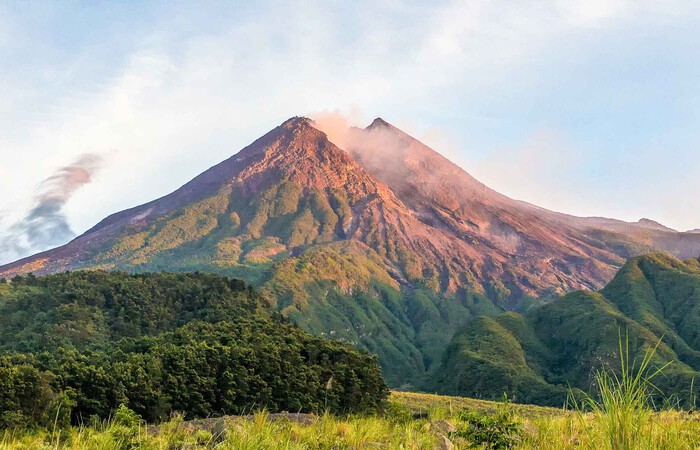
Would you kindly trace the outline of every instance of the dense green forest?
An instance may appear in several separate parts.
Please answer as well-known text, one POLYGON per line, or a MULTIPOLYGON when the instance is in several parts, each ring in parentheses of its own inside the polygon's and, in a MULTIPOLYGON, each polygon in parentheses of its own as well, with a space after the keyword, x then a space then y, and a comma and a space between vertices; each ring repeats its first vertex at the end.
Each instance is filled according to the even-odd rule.
POLYGON ((85 271, 39 277, 27 276, 0 283, 0 427, 43 425, 56 421, 77 423, 108 416, 122 403, 149 421, 160 421, 176 410, 190 417, 235 414, 262 408, 272 411, 328 411, 340 413, 376 410, 389 395, 375 357, 341 343, 310 336, 271 309, 242 281, 211 274, 148 274, 130 275, 121 272, 85 271))
POLYGON ((675 405, 695 407, 700 396, 700 261, 693 259, 683 262, 664 254, 652 254, 630 260, 601 292, 575 292, 522 314, 510 312, 497 317, 482 317, 473 321, 454 337, 434 378, 429 381, 429 387, 439 392, 482 398, 497 399, 506 392, 518 402, 557 406, 565 404, 571 387, 595 393, 594 373, 601 368, 617 371, 620 367, 619 339, 629 345, 630 354, 638 361, 661 340, 653 360, 653 367, 662 367, 670 363, 654 381, 659 390, 654 392, 658 406, 669 401, 675 405))

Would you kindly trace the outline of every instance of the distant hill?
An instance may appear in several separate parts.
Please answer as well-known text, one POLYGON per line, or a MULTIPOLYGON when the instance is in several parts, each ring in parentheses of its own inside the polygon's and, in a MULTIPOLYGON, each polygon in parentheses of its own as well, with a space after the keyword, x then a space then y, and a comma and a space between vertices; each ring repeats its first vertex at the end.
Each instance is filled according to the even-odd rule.
POLYGON ((624 338, 628 332, 631 355, 640 359, 646 350, 663 341, 656 354, 655 366, 672 363, 654 382, 667 395, 676 395, 680 402, 690 401, 692 385, 697 399, 700 386, 692 379, 700 379, 700 263, 696 258, 683 262, 665 254, 652 254, 631 259, 601 292, 575 292, 523 314, 510 312, 497 317, 476 319, 456 335, 429 385, 437 392, 496 399, 506 392, 521 402, 560 406, 565 401, 569 386, 586 390, 591 389, 595 370, 602 368, 619 369, 618 332, 624 338))
POLYGON ((415 382, 434 365, 456 330, 472 317, 516 310, 577 289, 600 289, 629 257, 657 250, 667 251, 683 259, 700 255, 700 234, 680 233, 644 222, 628 223, 609 219, 579 218, 549 211, 511 199, 492 190, 433 150, 380 118, 364 129, 352 129, 341 149, 308 118, 291 118, 234 155, 201 174, 175 192, 143 205, 113 214, 67 245, 0 267, 0 276, 7 277, 33 272, 38 275, 80 269, 118 269, 133 272, 158 271, 208 271, 242 278, 254 285, 275 308, 313 334, 345 340, 378 354, 388 380, 393 386, 415 382))

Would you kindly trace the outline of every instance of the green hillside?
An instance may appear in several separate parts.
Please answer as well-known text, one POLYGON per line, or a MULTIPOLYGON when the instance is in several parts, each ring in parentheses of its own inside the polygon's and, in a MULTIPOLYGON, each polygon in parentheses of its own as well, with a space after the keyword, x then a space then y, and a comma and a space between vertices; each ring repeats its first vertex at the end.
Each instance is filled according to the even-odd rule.
POLYGON ((0 428, 50 423, 58 418, 75 423, 94 417, 106 418, 123 403, 151 422, 168 418, 172 410, 193 417, 243 413, 259 407, 274 411, 310 411, 361 412, 377 409, 388 395, 376 358, 340 343, 312 337, 273 311, 243 282, 211 274, 153 274, 129 275, 119 272, 88 271, 39 277, 17 277, 10 283, 0 284, 0 428))
POLYGON ((505 391, 518 402, 562 406, 571 387, 594 392, 593 377, 595 370, 604 367, 614 370, 619 368, 619 339, 628 340, 632 356, 640 358, 661 339, 653 364, 658 367, 671 362, 655 382, 664 395, 657 393, 658 398, 676 397, 674 401, 684 403, 696 401, 700 386, 694 379, 700 379, 700 338, 700 264, 696 259, 683 262, 664 254, 652 254, 630 260, 601 292, 575 292, 523 314, 510 312, 497 317, 475 319, 455 336, 428 387, 438 392, 492 399, 498 399, 505 391))
MULTIPOLYGON (((220 163, 204 171, 178 189, 156 200, 112 214, 66 245, 0 266, 0 278, 32 274, 41 275, 88 269, 125 271, 131 273, 200 271, 243 279, 254 287, 272 308, 311 334, 351 344, 377 355, 388 384, 396 388, 417 388, 436 368, 455 333, 476 317, 499 315, 507 310, 520 311, 576 289, 600 289, 631 255, 656 249, 687 257, 700 252, 700 233, 677 233, 649 221, 633 224, 607 219, 583 219, 556 213, 510 199, 490 189, 429 147, 379 118, 365 129, 354 129, 352 142, 340 148, 310 119, 294 116, 220 163)), ((681 348, 693 330, 682 325, 675 343, 668 342, 684 359, 693 358, 693 347, 681 348)), ((662 323, 647 324, 657 333, 665 329, 662 323)), ((538 360, 544 360, 548 352, 537 349, 538 360)))
POLYGON ((196 271, 211 272, 244 279, 252 284, 273 307, 312 334, 346 342, 378 355, 386 379, 392 386, 415 385, 444 350, 452 336, 470 318, 483 314, 492 315, 501 312, 486 295, 463 290, 453 293, 439 293, 438 270, 397 240, 371 227, 366 231, 368 244, 355 240, 339 240, 348 224, 351 205, 344 190, 309 190, 292 181, 278 182, 275 178, 262 193, 247 194, 243 188, 228 189, 159 218, 146 226, 138 224, 125 228, 114 244, 98 249, 92 257, 98 268, 138 272, 173 271, 196 271), (403 263, 398 269, 387 262, 391 253, 403 263), (410 280, 396 281, 410 274, 410 280))

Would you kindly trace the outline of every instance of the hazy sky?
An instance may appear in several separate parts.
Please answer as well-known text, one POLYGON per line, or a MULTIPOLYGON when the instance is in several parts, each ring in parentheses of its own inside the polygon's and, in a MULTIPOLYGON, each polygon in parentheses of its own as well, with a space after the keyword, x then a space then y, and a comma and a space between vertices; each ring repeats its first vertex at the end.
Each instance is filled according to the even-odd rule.
POLYGON ((95 163, 79 184, 63 190, 51 213, 64 214, 71 230, 80 234, 106 215, 165 195, 207 168, 234 153, 290 116, 340 110, 362 126, 378 115, 422 139, 482 181, 505 194, 552 209, 582 215, 599 215, 631 220, 648 217, 680 230, 700 228, 700 1, 595 0, 479 0, 452 2, 353 1, 237 2, 165 2, 0 2, 0 243, 37 210, 48 184, 76 171, 76 160, 95 163))

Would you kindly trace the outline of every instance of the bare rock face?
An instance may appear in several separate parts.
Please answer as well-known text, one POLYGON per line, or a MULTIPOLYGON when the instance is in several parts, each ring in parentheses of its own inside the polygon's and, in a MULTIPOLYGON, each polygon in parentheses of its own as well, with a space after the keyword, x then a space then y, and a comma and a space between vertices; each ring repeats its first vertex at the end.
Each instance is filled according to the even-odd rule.
MULTIPOLYGON (((462 169, 422 143, 381 119, 377 119, 366 129, 351 129, 347 151, 364 167, 379 180, 387 184, 420 221, 432 228, 443 230, 460 240, 452 246, 454 251, 472 252, 470 266, 488 293, 486 278, 498 279, 513 296, 539 295, 549 290, 560 293, 577 289, 598 289, 611 279, 617 268, 629 257, 655 250, 667 251, 681 258, 699 257, 700 241, 689 233, 679 233, 649 219, 643 219, 634 224, 610 219, 580 218, 549 211, 502 195, 479 182, 462 169)), ((448 289, 459 285, 458 278, 465 268, 448 266, 443 269, 448 289)))
POLYGON ((431 429, 433 429, 437 432, 441 434, 448 435, 455 432, 456 428, 450 421, 441 419, 436 421, 431 424, 431 429))
POLYGON ((454 449, 454 445, 448 437, 444 435, 442 435, 439 440, 438 449, 441 450, 452 450, 454 449))

